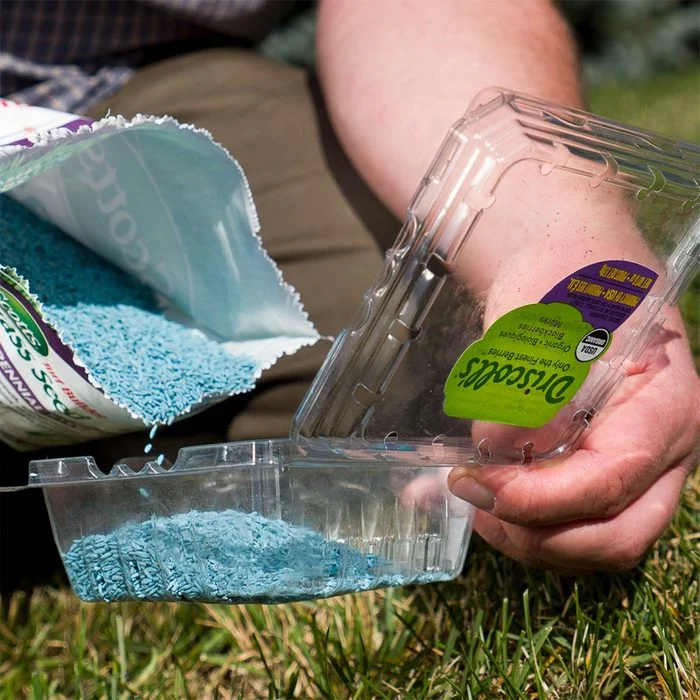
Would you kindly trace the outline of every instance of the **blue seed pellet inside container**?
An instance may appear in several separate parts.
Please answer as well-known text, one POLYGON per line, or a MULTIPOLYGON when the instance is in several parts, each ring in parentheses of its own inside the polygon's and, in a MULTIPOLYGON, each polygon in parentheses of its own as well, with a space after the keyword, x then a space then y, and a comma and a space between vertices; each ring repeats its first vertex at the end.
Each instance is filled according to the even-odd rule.
POLYGON ((327 539, 312 530, 277 520, 266 519, 259 514, 229 510, 214 512, 193 511, 166 517, 154 517, 144 522, 127 524, 107 535, 88 535, 74 541, 64 556, 65 567, 74 590, 79 597, 89 601, 115 601, 127 599, 273 603, 322 597, 383 587, 448 580, 450 576, 444 572, 390 573, 391 565, 372 554, 363 553, 345 543, 327 539))
POLYGON ((150 288, 120 270, 10 198, 0 195, 0 265, 15 268, 29 283, 29 290, 42 302, 44 318, 54 327, 110 398, 150 425, 167 424, 188 412, 206 397, 223 397, 254 388, 257 366, 251 358, 233 356, 219 343, 194 330, 168 319, 160 309, 150 288))

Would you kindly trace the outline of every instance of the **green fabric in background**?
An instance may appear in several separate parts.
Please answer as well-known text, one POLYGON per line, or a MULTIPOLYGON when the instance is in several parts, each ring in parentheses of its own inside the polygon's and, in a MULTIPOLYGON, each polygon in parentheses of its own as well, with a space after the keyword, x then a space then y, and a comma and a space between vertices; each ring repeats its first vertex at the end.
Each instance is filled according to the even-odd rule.
MULTIPOLYGON (((694 143, 700 143, 700 0, 557 0, 557 5, 571 25, 579 45, 590 110, 595 113, 694 143)), ((311 69, 315 66, 314 47, 317 3, 308 1, 299 4, 295 12, 259 45, 260 52, 269 58, 311 69)))
MULTIPOLYGON (((700 57, 700 0, 556 0, 557 5, 572 27, 578 42, 587 83, 592 86, 642 80, 661 72, 681 70, 697 65, 700 57)), ((268 57, 308 68, 314 65, 314 41, 317 2, 307 1, 298 4, 293 13, 259 45, 260 51, 268 57)))
POLYGON ((309 69, 315 67, 316 2, 302 4, 290 17, 264 39, 258 46, 260 53, 268 58, 309 69))
POLYGON ((648 79, 658 73, 680 70, 697 65, 700 51, 700 2, 696 0, 557 0, 557 4, 572 26, 579 44, 586 81, 592 86, 648 79))

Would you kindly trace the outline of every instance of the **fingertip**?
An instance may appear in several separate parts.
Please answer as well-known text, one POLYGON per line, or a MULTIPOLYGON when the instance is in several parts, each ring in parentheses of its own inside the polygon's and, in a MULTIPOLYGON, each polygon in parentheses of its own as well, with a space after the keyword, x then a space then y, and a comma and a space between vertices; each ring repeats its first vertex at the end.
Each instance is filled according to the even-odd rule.
POLYGON ((459 498, 473 505, 478 509, 489 512, 493 510, 495 506, 495 498, 489 489, 470 476, 463 476, 455 480, 450 485, 450 489, 453 494, 459 498))

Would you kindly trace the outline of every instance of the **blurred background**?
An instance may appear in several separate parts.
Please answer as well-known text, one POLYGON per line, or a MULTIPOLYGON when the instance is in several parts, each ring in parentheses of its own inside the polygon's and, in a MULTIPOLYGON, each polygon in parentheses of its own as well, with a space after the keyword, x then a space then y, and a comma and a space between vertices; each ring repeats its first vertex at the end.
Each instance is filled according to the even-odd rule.
MULTIPOLYGON (((585 82, 588 87, 591 110, 602 115, 700 143, 700 0, 556 0, 557 5, 569 22, 578 40, 585 82)), ((300 3, 287 21, 261 43, 260 51, 268 57, 309 68, 313 67, 316 2, 300 3)))
POLYGON ((568 19, 578 39, 585 81, 588 86, 590 109, 599 114, 700 144, 700 2, 696 0, 561 0, 557 3, 568 19))
POLYGON ((700 3, 696 0, 559 0, 558 4, 576 32, 582 54, 586 77, 590 85, 604 85, 614 83, 645 80, 657 73, 680 70, 697 64, 700 50, 700 3))

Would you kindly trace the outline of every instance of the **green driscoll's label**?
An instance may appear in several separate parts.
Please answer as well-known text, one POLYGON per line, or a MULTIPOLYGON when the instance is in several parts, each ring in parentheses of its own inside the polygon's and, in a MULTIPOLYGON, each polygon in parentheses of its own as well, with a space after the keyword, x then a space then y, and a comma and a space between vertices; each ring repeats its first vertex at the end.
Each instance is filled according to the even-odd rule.
MULTIPOLYGON (((585 338, 593 337, 594 326, 584 320, 577 309, 567 304, 555 302, 533 304, 515 309, 500 318, 489 328, 484 337, 467 348, 453 367, 445 386, 444 412, 449 416, 488 421, 531 428, 539 427, 551 420, 562 406, 571 400, 587 377, 590 363, 576 360, 575 352, 585 338)), ((593 356, 600 357, 609 345, 609 335, 593 350, 593 356)))
POLYGON ((529 428, 538 428, 550 421, 563 406, 572 399, 587 377, 591 363, 602 356, 610 346, 613 333, 641 304, 659 276, 655 271, 632 261, 620 260, 605 260, 587 265, 559 282, 537 303, 515 309, 501 317, 488 329, 483 338, 466 349, 452 369, 446 381, 444 411, 448 416, 495 422, 529 428))
POLYGON ((44 335, 36 322, 23 305, 12 293, 5 289, 0 289, 0 322, 8 333, 17 332, 34 351, 45 358, 49 354, 49 348, 44 335))

